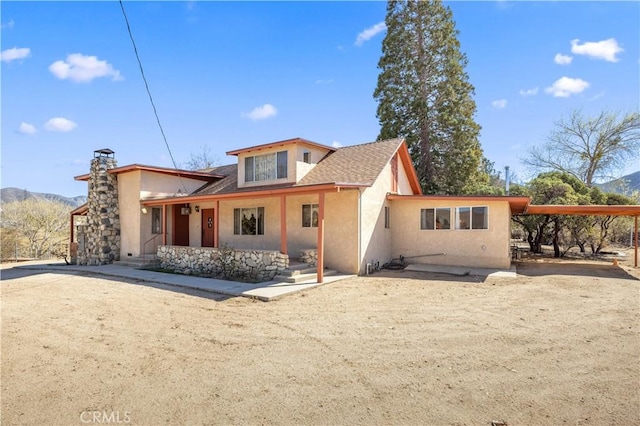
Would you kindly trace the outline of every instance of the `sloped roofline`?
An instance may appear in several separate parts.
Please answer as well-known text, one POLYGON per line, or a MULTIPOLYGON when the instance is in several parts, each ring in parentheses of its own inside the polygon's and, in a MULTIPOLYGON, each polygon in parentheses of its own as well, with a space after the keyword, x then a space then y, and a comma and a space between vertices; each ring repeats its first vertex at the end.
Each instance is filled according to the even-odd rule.
POLYGON ((83 204, 70 212, 70 216, 86 215, 88 211, 88 203, 85 203, 83 204))
MULTIPOLYGON (((114 168, 108 170, 108 173, 112 173, 119 174, 138 170, 183 177, 198 180, 206 181, 218 178, 222 178, 226 177, 225 175, 215 174, 206 172, 185 170, 152 166, 137 164, 133 164, 114 168)), ((85 181, 89 180, 90 174, 82 174, 73 178, 78 181, 85 181)))
POLYGON ((402 142, 397 151, 399 155, 402 162, 403 167, 407 176, 409 180, 410 185, 413 191, 418 195, 422 195, 422 191, 420 183, 407 146, 405 139, 402 139, 402 142))
POLYGON ((278 146, 283 146, 293 144, 303 144, 327 150, 333 152, 337 149, 330 146, 321 144, 298 137, 290 139, 262 144, 230 151, 226 152, 227 155, 237 155, 246 152, 259 150, 266 149, 278 146))

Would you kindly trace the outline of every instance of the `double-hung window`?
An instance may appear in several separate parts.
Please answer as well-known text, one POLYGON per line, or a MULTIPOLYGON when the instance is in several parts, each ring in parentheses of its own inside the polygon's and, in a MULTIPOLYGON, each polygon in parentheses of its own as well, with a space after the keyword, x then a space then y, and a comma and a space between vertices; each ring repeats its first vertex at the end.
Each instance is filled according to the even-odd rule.
POLYGON ((450 220, 451 215, 450 212, 450 208, 431 208, 427 209, 421 209, 421 230, 446 230, 450 229, 450 220))
POLYGON ((287 178, 287 173, 288 151, 281 151, 276 153, 271 153, 255 156, 245 157, 245 182, 251 182, 264 181, 287 178))
POLYGON ((234 208, 234 235, 264 235, 264 207, 259 207, 255 208, 234 208))

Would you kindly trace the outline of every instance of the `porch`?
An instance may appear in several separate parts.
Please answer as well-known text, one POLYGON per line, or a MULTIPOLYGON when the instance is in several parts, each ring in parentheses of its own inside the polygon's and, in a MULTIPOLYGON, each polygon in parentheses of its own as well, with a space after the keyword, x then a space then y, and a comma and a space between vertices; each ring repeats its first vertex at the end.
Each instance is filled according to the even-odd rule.
POLYGON ((355 273, 358 269, 358 219, 357 215, 358 191, 319 188, 301 190, 288 188, 284 193, 240 194, 234 193, 233 197, 217 196, 184 197, 179 200, 141 200, 142 208, 141 226, 143 234, 148 229, 156 229, 157 235, 144 235, 144 245, 140 251, 149 255, 156 255, 163 264, 177 270, 201 274, 220 272, 220 252, 227 247, 235 252, 233 261, 240 266, 240 275, 252 279, 271 279, 286 269, 290 262, 300 259, 314 267, 318 282, 322 282, 327 267, 337 271, 355 273))

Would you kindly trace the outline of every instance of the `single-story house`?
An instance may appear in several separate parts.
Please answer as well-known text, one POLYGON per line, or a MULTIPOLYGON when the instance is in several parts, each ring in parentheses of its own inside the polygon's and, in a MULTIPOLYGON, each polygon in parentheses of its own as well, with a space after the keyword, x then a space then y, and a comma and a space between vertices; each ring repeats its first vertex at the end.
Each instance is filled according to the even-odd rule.
POLYGON ((328 268, 349 274, 364 274, 368 269, 402 257, 409 263, 505 268, 510 266, 511 215, 522 213, 530 201, 528 197, 500 196, 423 196, 405 140, 393 139, 337 148, 295 138, 230 151, 226 154, 238 158, 235 163, 198 171, 192 171, 135 164, 118 167, 112 150, 95 150, 90 173, 75 178, 89 183, 88 203, 72 213, 72 231, 78 239, 77 261, 81 264, 101 264, 130 257, 157 256, 169 265, 199 270, 225 246, 243 255, 236 259, 275 273, 303 253, 305 261, 317 265, 318 280, 322 281, 323 269, 328 268), (87 223, 74 228, 73 215, 87 215, 87 223))

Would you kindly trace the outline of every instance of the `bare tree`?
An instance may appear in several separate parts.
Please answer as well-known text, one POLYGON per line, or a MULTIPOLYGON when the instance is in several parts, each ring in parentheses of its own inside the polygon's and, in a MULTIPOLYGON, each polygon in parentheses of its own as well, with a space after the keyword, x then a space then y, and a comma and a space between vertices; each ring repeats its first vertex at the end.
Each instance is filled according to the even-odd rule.
POLYGON ((640 158, 640 115, 637 111, 621 116, 617 113, 611 113, 604 111, 594 117, 588 118, 584 116, 580 110, 574 110, 568 117, 562 118, 555 123, 555 128, 551 133, 544 145, 532 148, 529 152, 529 157, 522 159, 523 163, 538 171, 559 171, 568 173, 578 178, 588 186, 592 186, 595 180, 614 178, 627 165, 627 161, 640 158))
POLYGON ((182 167, 187 170, 202 170, 209 169, 217 165, 218 165, 218 160, 211 152, 210 148, 207 146, 200 146, 201 151, 197 153, 191 153, 189 160, 184 163, 182 167))
POLYGON ((25 200, 2 204, 2 218, 1 225, 3 229, 3 234, 11 232, 18 238, 22 238, 28 242, 30 257, 39 257, 48 252, 58 252, 61 245, 65 244, 68 238, 70 206, 63 203, 35 198, 30 198, 25 200))

